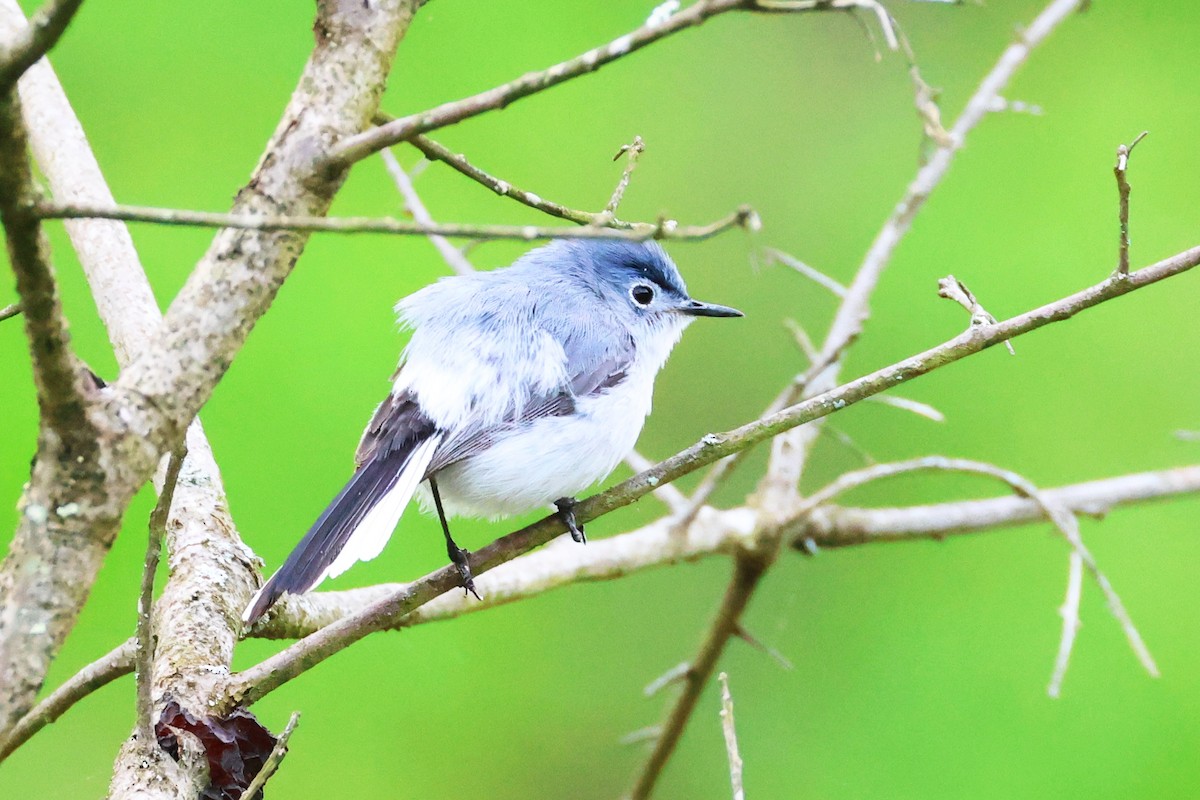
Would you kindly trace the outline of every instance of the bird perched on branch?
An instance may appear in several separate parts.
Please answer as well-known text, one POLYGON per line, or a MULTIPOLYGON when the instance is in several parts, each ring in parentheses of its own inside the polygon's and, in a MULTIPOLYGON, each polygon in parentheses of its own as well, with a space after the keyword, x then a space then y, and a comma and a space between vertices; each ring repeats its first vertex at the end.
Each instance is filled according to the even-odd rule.
POLYGON ((560 240, 525 254, 508 268, 444 278, 397 303, 401 323, 413 329, 389 393, 365 430, 356 454, 356 471, 279 569, 253 598, 243 616, 249 626, 285 593, 299 594, 381 552, 413 495, 439 515, 450 560, 457 566, 464 589, 475 593, 467 552, 454 543, 446 519, 451 515, 498 518, 554 504, 576 541, 586 541, 573 513, 573 495, 608 475, 633 447, 651 408, 652 383, 686 326, 697 317, 741 317, 736 309, 692 300, 674 263, 658 244, 610 240, 560 240))

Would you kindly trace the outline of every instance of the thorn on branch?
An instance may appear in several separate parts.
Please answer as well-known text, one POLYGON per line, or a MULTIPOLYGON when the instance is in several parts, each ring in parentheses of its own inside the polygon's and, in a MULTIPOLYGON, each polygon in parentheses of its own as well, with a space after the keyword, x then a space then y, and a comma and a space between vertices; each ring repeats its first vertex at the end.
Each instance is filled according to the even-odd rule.
POLYGON ((787 253, 774 248, 765 248, 764 252, 768 264, 775 263, 781 263, 826 289, 838 298, 845 298, 848 289, 841 283, 824 273, 812 267, 787 253))
POLYGON ((721 688, 721 710, 720 715, 728 759, 733 800, 744 800, 745 796, 743 784, 743 762, 739 753, 733 714, 733 703, 729 687, 727 673, 722 672, 718 675, 721 688))
POLYGON ((681 662, 648 684, 643 690, 644 696, 648 698, 652 697, 668 686, 681 681, 687 677, 692 667, 691 662, 681 662))
POLYGON ((0 321, 6 320, 21 314, 21 307, 19 303, 12 303, 0 309, 0 321))
POLYGON ((1125 278, 1129 273, 1129 200, 1131 188, 1126 176, 1129 159, 1134 148, 1140 141, 1148 135, 1148 131, 1143 131, 1128 145, 1122 144, 1117 147, 1117 158, 1114 170, 1119 196, 1119 248, 1118 265, 1114 277, 1125 278))
MULTIPOLYGON (((952 300, 960 305, 971 314, 970 326, 979 327, 997 324, 997 319, 984 309, 972 292, 958 279, 954 275, 949 275, 938 282, 939 287, 938 296, 952 300)), ((1005 341, 1005 345, 1011 355, 1015 355, 1015 351, 1010 341, 1005 341)))

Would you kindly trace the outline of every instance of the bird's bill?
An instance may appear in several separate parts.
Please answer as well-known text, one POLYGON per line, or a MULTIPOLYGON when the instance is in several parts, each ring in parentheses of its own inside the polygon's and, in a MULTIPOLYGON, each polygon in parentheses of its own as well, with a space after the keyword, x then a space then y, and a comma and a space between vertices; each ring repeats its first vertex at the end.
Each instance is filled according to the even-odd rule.
POLYGON ((688 300, 677 309, 682 313, 691 316, 718 317, 740 317, 745 316, 742 312, 731 307, 692 300, 688 300))

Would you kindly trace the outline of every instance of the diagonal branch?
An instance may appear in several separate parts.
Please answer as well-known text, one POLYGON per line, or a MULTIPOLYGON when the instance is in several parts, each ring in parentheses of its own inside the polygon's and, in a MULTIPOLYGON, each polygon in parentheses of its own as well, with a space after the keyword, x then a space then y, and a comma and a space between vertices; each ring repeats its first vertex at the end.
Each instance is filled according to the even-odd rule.
MULTIPOLYGON (((938 346, 792 406, 722 434, 711 434, 674 456, 604 492, 585 499, 576 506, 576 517, 584 523, 631 503, 661 485, 770 438, 1019 335, 1070 318, 1081 311, 1200 265, 1200 246, 1134 272, 1121 281, 1110 280, 995 325, 977 326, 938 346)), ((340 620, 235 677, 225 704, 252 703, 369 633, 391 627, 405 615, 458 585, 457 571, 449 565, 396 594, 381 599, 351 617, 340 620)), ((472 554, 471 567, 476 577, 541 545, 566 531, 560 519, 553 515, 506 536, 472 554)))
MULTIPOLYGON (((842 362, 839 356, 859 335, 870 312, 870 300, 881 276, 916 216, 949 170, 955 155, 964 146, 967 136, 991 110, 1009 82, 1030 55, 1080 4, 1080 0, 1052 0, 1021 34, 1017 41, 1007 47, 971 97, 950 130, 944 143, 919 170, 892 214, 878 232, 846 292, 831 324, 819 357, 830 366, 806 385, 792 384, 767 408, 770 414, 807 396, 827 391, 837 385, 842 362)), ((737 468, 742 459, 738 457, 717 465, 702 485, 710 493, 737 468)), ((814 426, 796 453, 803 460, 817 439, 818 427, 814 426)))
POLYGON ((739 631, 741 618, 755 590, 770 564, 769 560, 738 556, 734 562, 734 573, 727 588, 720 607, 696 656, 682 677, 683 689, 662 727, 650 756, 629 795, 632 800, 642 800, 649 797, 663 769, 673 753, 681 735, 727 643, 739 631))
POLYGON ((12 41, 0 50, 0 90, 7 91, 25 72, 54 46, 64 32, 83 0, 49 0, 30 19, 28 25, 16 33, 12 41))
MULTIPOLYGON (((784 3, 768 3, 755 0, 700 0, 664 19, 651 19, 643 26, 606 44, 544 70, 528 73, 508 83, 460 100, 446 103, 429 110, 396 119, 340 141, 327 158, 327 169, 336 172, 386 147, 487 112, 504 108, 514 102, 590 72, 677 32, 699 25, 712 17, 731 11, 748 11, 793 13, 844 9, 879 5, 869 0, 800 0, 784 3)), ((891 32, 888 24, 884 32, 891 32)))
POLYGON ((99 659, 86 666, 34 707, 5 735, 0 737, 0 763, 43 728, 54 722, 76 703, 88 695, 116 679, 133 672, 137 649, 137 640, 131 638, 99 659))
POLYGON ((12 90, 0 93, 0 221, 3 225, 9 259, 16 277, 25 329, 29 342, 42 422, 60 438, 84 446, 91 437, 92 428, 86 417, 87 400, 81 380, 82 368, 72 351, 50 259, 49 245, 41 228, 40 219, 28 212, 36 194, 27 154, 28 142, 17 95, 12 90))
MULTIPOLYGON (((417 135, 409 141, 429 160, 443 163, 501 196, 508 197, 524 205, 549 215, 583 225, 598 225, 599 214, 573 209, 556 202, 546 200, 538 195, 521 189, 502 179, 492 175, 472 164, 463 155, 454 153, 448 148, 425 136, 417 135)), ((629 224, 613 220, 610 227, 629 228, 629 224)))

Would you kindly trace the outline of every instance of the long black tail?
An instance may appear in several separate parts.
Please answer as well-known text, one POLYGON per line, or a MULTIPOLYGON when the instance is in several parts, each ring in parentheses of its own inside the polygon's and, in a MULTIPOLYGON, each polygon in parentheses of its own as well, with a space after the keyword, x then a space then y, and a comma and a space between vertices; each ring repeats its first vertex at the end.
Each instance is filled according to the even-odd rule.
POLYGON ((253 625, 284 593, 299 594, 310 590, 325 578, 335 576, 357 561, 373 558, 381 551, 418 484, 424 477, 440 438, 435 436, 401 449, 383 449, 363 464, 320 516, 284 563, 255 596, 243 614, 245 626, 253 625))

